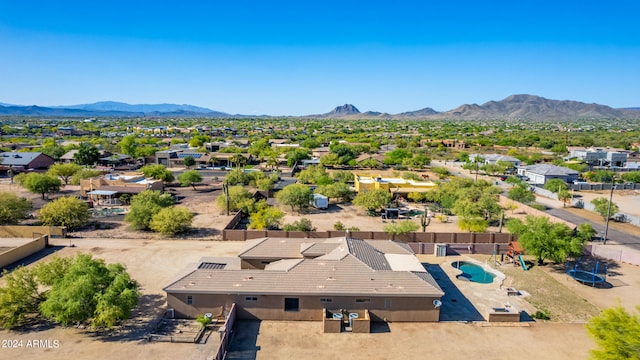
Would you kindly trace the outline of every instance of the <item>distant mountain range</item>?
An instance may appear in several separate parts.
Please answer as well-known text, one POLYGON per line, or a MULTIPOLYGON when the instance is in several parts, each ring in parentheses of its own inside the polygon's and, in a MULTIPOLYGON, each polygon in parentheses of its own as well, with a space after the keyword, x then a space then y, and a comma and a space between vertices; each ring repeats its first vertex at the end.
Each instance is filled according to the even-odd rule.
POLYGON ((385 113, 366 112, 362 113, 353 105, 347 104, 340 106, 325 114, 307 116, 310 117, 349 118, 368 118, 375 117, 396 119, 405 118, 448 119, 481 120, 485 119, 508 120, 558 120, 581 119, 640 119, 640 108, 629 108, 615 109, 605 105, 591 104, 576 101, 566 100, 561 101, 548 99, 538 96, 522 94, 518 95, 512 95, 500 101, 490 101, 481 105, 473 104, 464 104, 454 109, 440 113, 429 107, 418 110, 392 115, 385 113))
POLYGON ((163 104, 130 104, 119 102, 105 101, 88 104, 61 106, 42 107, 34 105, 30 106, 23 106, 0 103, 0 115, 48 116, 89 117, 231 117, 229 114, 191 105, 163 104))
MULTIPOLYGON (((473 104, 464 104, 454 109, 443 112, 439 112, 427 107, 419 110, 393 114, 372 111, 360 112, 354 105, 348 104, 336 107, 328 113, 304 116, 300 118, 344 118, 348 119, 367 118, 402 119, 455 119, 478 120, 486 119, 507 120, 558 120, 581 119, 640 119, 640 107, 614 109, 605 105, 567 100, 554 100, 532 95, 519 94, 510 96, 500 101, 490 101, 481 105, 473 104)), ((212 118, 235 117, 257 117, 249 115, 232 115, 222 112, 191 105, 163 104, 139 104, 135 105, 118 102, 107 101, 90 104, 44 107, 36 106, 23 106, 0 103, 0 115, 49 116, 72 117, 206 117, 212 118)))
POLYGON ((183 112, 206 113, 211 113, 216 111, 210 109, 189 105, 163 104, 133 104, 135 105, 119 102, 105 101, 88 104, 65 106, 54 106, 54 108, 77 109, 93 111, 113 111, 139 113, 160 113, 183 112))

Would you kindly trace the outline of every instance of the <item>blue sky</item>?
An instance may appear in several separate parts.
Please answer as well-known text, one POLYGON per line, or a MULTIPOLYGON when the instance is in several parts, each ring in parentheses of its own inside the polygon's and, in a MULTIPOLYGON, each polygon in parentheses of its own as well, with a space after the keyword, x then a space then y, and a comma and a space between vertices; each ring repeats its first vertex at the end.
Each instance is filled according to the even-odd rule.
POLYGON ((233 114, 301 115, 323 113, 348 102, 362 110, 396 113, 430 107, 444 112, 464 103, 482 103, 522 92, 560 100, 568 99, 619 107, 640 106, 640 28, 637 24, 640 2, 635 0, 613 1, 512 0, 508 1, 252 1, 60 1, 0 0, 0 102, 27 105, 67 105, 109 100, 133 103, 187 103, 233 114))

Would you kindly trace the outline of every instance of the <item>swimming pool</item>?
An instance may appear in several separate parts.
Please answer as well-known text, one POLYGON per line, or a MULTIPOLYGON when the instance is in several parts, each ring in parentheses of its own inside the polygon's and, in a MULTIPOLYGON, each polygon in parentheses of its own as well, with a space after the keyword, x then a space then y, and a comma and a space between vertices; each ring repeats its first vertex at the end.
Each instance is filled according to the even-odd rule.
POLYGON ((452 266, 462 272, 457 278, 483 284, 492 283, 495 277, 495 275, 484 270, 482 266, 473 263, 462 261, 457 261, 452 263, 452 266))

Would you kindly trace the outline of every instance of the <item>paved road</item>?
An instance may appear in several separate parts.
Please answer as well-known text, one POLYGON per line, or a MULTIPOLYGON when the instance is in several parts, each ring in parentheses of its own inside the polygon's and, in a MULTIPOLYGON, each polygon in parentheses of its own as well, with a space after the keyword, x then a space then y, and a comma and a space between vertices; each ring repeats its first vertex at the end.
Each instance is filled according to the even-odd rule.
MULTIPOLYGON (((598 234, 603 234, 605 226, 603 222, 594 222, 575 214, 562 209, 562 202, 537 195, 537 202, 544 204, 550 209, 545 212, 576 225, 587 222, 591 224, 598 234)), ((607 237, 609 239, 606 244, 614 246, 617 245, 623 245, 629 248, 640 251, 640 227, 637 233, 633 234, 612 229, 610 225, 607 237)), ((444 165, 443 161, 432 161, 433 165, 440 166, 444 166, 450 170, 453 174, 464 177, 471 178, 476 175, 470 174, 468 171, 448 165, 444 165)), ((499 180, 498 184, 504 191, 511 186, 499 180)), ((488 178, 482 175, 478 177, 493 180, 493 178, 488 178)))
MULTIPOLYGON (((623 245, 636 250, 640 250, 640 236, 612 229, 610 225, 607 237, 608 238, 607 245, 623 245)), ((570 212, 564 210, 560 208, 553 208, 546 211, 547 213, 577 225, 584 223, 590 223, 594 229, 600 234, 604 233, 605 225, 601 222, 594 222, 570 212)), ((640 234, 640 229, 638 229, 638 234, 640 234)))

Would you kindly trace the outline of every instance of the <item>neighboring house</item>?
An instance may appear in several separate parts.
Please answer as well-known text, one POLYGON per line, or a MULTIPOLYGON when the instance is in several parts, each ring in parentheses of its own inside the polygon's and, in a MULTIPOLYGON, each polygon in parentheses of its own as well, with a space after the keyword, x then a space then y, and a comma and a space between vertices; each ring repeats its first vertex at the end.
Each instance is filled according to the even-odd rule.
POLYGON ((557 178, 563 180, 568 183, 570 183, 578 179, 579 175, 578 171, 563 167, 547 164, 536 164, 518 168, 517 174, 528 178, 530 183, 537 184, 545 184, 548 180, 557 178))
POLYGON ((164 183, 160 180, 148 179, 141 173, 123 173, 119 174, 111 173, 103 176, 80 180, 80 195, 89 199, 95 204, 111 204, 123 194, 135 195, 147 189, 151 190, 164 191, 164 183))
POLYGON ((129 155, 123 154, 112 153, 108 153, 99 158, 98 163, 103 166, 116 167, 135 163, 135 159, 132 159, 129 155))
POLYGON ((571 147, 567 149, 571 152, 567 158, 568 159, 577 159, 583 161, 590 166, 601 166, 620 167, 624 167, 627 161, 628 153, 625 149, 605 148, 600 148, 592 147, 588 148, 582 147, 571 147))
POLYGON ((383 178, 380 176, 375 177, 367 176, 362 176, 356 175, 354 185, 356 192, 381 189, 387 190, 394 194, 407 194, 412 192, 416 192, 420 193, 430 191, 436 188, 438 185, 430 181, 418 181, 399 178, 383 178))
POLYGON ((292 238, 265 238, 247 241, 245 248, 236 258, 203 258, 191 272, 165 287, 168 308, 172 309, 177 317, 195 317, 205 313, 220 314, 228 311, 234 302, 238 308, 238 315, 243 319, 319 321, 324 318, 325 310, 347 309, 350 313, 368 311, 372 320, 439 322, 439 309, 437 305, 444 294, 442 290, 406 244, 389 241, 374 240, 370 241, 343 237, 327 239, 292 238))
MULTIPOLYGON (((210 153, 205 153, 197 152, 192 149, 172 149, 155 152, 156 164, 161 164, 168 168, 180 167, 184 167, 184 158, 191 156, 195 161, 195 167, 201 167, 218 165, 235 166, 231 160, 237 153, 222 153, 218 152, 210 153)), ((253 161, 253 157, 249 154, 245 153, 238 154, 247 159, 247 165, 253 161)))
POLYGON ((42 171, 46 170, 55 163, 55 160, 51 157, 40 152, 2 152, 0 155, 0 168, 7 172, 10 168, 15 173, 30 170, 38 170, 42 171))
POLYGON ((330 148, 327 146, 320 146, 322 147, 315 148, 311 150, 311 155, 314 157, 320 158, 325 155, 330 153, 330 148))
POLYGON ((510 163, 515 167, 519 167, 522 162, 517 158, 505 155, 497 154, 470 154, 469 158, 471 162, 474 162, 477 157, 482 160, 482 164, 496 164, 500 161, 501 162, 506 162, 510 163))
POLYGON ((305 159, 301 160, 301 166, 307 168, 305 167, 312 166, 316 166, 320 165, 320 160, 319 158, 315 158, 313 159, 305 159))
POLYGON ((78 151, 78 149, 72 149, 67 152, 59 158, 59 162, 66 163, 71 163, 75 161, 75 155, 78 151))
POLYGON ((382 167, 384 166, 383 159, 384 161, 384 156, 380 154, 373 154, 363 153, 358 156, 355 160, 357 165, 359 166, 365 161, 370 160, 377 164, 377 167, 382 167))

